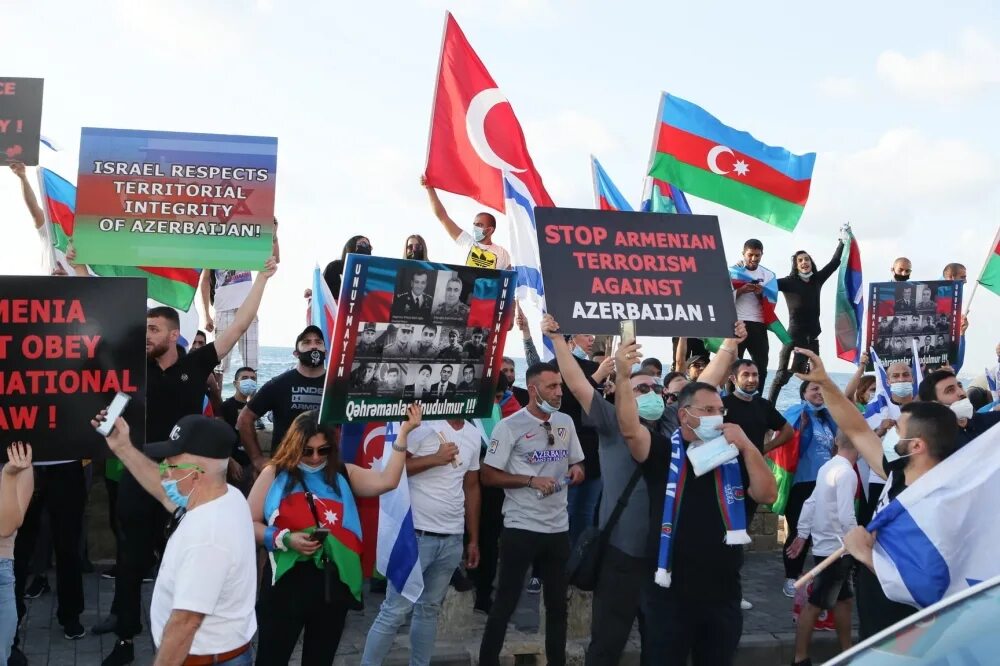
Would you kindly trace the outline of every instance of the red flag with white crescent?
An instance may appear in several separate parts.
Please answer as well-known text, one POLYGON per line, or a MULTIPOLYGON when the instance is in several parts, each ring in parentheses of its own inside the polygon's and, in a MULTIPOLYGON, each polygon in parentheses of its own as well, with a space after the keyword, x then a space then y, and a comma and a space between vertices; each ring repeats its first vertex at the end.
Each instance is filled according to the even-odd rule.
POLYGON ((529 155, 521 127, 510 105, 469 43, 452 15, 447 13, 432 115, 427 163, 425 174, 429 186, 469 197, 495 210, 504 211, 502 169, 514 173, 527 187, 537 206, 554 206, 529 155))

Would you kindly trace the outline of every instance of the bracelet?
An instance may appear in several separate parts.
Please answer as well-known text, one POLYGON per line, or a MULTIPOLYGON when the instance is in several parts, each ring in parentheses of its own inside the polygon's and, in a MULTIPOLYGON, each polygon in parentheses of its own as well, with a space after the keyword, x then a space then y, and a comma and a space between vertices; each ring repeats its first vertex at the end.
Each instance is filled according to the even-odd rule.
POLYGON ((395 451, 400 452, 404 452, 408 449, 404 446, 398 446, 396 442, 397 441, 393 441, 391 445, 391 448, 395 451))
POLYGON ((727 347, 721 346, 720 345, 719 350, 720 351, 724 351, 728 353, 733 355, 735 357, 737 353, 737 351, 727 347))
POLYGON ((528 482, 527 483, 527 487, 530 488, 532 487, 531 484, 535 476, 529 476, 528 482))

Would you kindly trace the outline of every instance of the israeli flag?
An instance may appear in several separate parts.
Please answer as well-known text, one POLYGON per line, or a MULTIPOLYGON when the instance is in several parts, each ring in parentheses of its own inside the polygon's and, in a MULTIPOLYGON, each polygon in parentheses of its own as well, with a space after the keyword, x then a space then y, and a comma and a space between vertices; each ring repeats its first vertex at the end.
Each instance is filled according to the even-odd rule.
POLYGON ((925 607, 1000 573, 1000 558, 996 557, 996 547, 1000 540, 1000 524, 992 510, 1000 504, 1000 424, 995 426, 928 471, 873 518, 867 529, 876 536, 873 554, 875 572, 887 597, 895 601, 919 607, 925 607))
POLYGON ((876 373, 876 389, 863 415, 871 428, 877 428, 884 419, 899 420, 900 408, 891 401, 887 374, 876 352, 872 349, 870 354, 876 373))
MULTIPOLYGON (((424 586, 419 558, 405 467, 397 488, 380 496, 379 507, 378 530, 375 567, 404 598, 415 603, 422 593, 424 586)), ((389 421, 386 425, 383 454, 379 463, 383 470, 392 454, 391 446, 396 441, 398 424, 389 421)))

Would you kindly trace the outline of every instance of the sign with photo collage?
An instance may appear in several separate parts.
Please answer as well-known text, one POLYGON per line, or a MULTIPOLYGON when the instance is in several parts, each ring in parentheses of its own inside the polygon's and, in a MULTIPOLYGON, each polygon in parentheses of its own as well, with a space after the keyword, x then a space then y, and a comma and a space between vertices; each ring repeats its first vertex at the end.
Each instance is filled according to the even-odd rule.
POLYGON ((404 420, 407 406, 415 401, 423 404, 423 419, 463 419, 488 417, 492 410, 505 339, 513 319, 516 272, 351 254, 346 263, 330 352, 331 361, 320 416, 323 423, 341 423, 404 420))
POLYGON ((961 331, 962 282, 942 281, 871 283, 870 288, 868 327, 869 348, 876 352, 884 367, 897 362, 911 364, 913 357, 913 343, 915 339, 920 363, 930 370, 957 363, 961 331))

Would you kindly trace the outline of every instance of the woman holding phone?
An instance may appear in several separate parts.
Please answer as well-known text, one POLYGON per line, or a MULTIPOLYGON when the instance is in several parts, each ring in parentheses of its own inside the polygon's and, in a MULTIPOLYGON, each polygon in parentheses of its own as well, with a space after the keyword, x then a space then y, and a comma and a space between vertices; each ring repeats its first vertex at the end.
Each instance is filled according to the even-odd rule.
POLYGON ((0 664, 7 664, 17 629, 18 619, 14 587, 13 551, 16 534, 23 521, 34 490, 34 477, 32 469, 32 450, 30 445, 15 441, 7 449, 7 460, 0 475, 0 664))
POLYGON ((397 487, 404 467, 407 435, 421 423, 420 405, 411 405, 384 470, 366 469, 341 461, 337 429, 319 423, 317 410, 306 411, 295 418, 271 460, 255 482, 248 499, 254 523, 256 541, 268 550, 268 563, 257 606, 259 633, 257 664, 288 664, 300 634, 305 631, 301 663, 305 666, 332 664, 338 647, 348 609, 361 608, 361 526, 354 498, 380 495, 397 487))

